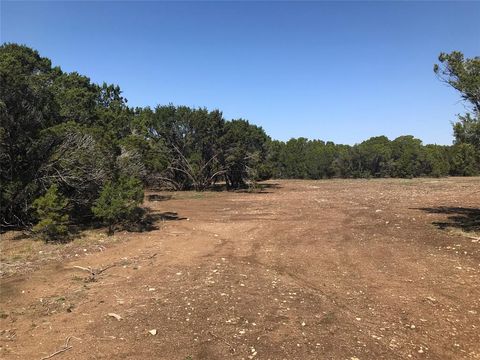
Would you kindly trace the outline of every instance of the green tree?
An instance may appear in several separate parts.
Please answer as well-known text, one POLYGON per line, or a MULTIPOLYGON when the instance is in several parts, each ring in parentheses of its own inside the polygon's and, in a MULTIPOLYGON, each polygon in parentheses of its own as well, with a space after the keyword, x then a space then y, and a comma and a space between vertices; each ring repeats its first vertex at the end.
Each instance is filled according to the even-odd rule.
POLYGON ((473 145, 466 143, 461 143, 453 146, 451 153, 451 171, 452 175, 463 176, 473 176, 478 174, 477 158, 478 154, 475 149, 473 145))
POLYGON ((51 127, 41 132, 40 137, 37 143, 39 149, 44 155, 44 159, 40 165, 36 175, 35 182, 46 188, 51 184, 57 184, 65 195, 70 199, 71 213, 71 219, 82 222, 92 217, 91 209, 93 202, 97 199, 103 184, 115 176, 116 156, 110 150, 103 145, 98 133, 90 127, 84 126, 72 121, 51 127))
POLYGON ((68 232, 68 224, 69 218, 67 211, 68 200, 59 193, 57 185, 52 185, 43 196, 40 197, 35 200, 32 205, 35 210, 36 216, 39 220, 37 224, 33 228, 33 232, 38 234, 46 240, 57 240, 65 237, 68 232))
POLYGON ((225 169, 223 169, 221 161, 222 153, 221 140, 224 133, 224 127, 225 121, 220 110, 209 111, 204 108, 194 109, 184 106, 176 107, 172 105, 156 107, 150 127, 150 133, 153 138, 164 140, 167 151, 168 166, 162 177, 171 186, 177 189, 188 189, 203 190, 213 184, 224 175, 225 169))
POLYGON ((105 182, 120 176, 134 176, 143 178, 158 165, 163 149, 147 130, 143 115, 139 115, 127 106, 118 86, 105 84, 99 85, 92 83, 89 78, 76 73, 64 73, 59 67, 52 67, 50 60, 40 56, 34 49, 14 44, 0 45, 0 227, 25 227, 33 220, 33 200, 42 194, 42 190, 55 183, 69 199, 71 208, 70 220, 84 222, 92 218, 91 207, 105 182))
POLYGON ((43 154, 35 150, 35 144, 41 130, 54 125, 61 121, 51 85, 60 72, 59 68, 52 68, 50 60, 42 57, 36 51, 24 46, 13 44, 5 44, 0 47, 0 226, 22 226, 29 220, 27 215, 31 209, 32 200, 39 194, 40 188, 32 183, 43 158, 43 154))
POLYGON ((379 136, 377 137, 373 137, 363 142, 357 146, 360 158, 358 161, 361 165, 359 171, 368 173, 369 176, 378 177, 384 177, 390 174, 392 165, 392 150, 390 140, 385 136, 379 136))
POLYGON ((462 98, 466 103, 470 104, 474 113, 478 114, 480 111, 480 57, 477 56, 466 60, 464 56, 460 51, 454 51, 449 54, 445 53, 441 53, 438 59, 440 64, 434 64, 434 71, 441 80, 460 92, 462 98))
POLYGON ((101 192, 92 209, 95 216, 105 222, 108 226, 108 234, 113 234, 116 225, 135 220, 136 210, 143 201, 144 195, 143 190, 143 186, 140 180, 133 178, 122 177, 116 182, 107 182, 101 192))
MULTIPOLYGON (((443 53, 439 55, 440 64, 434 64, 434 71, 440 79, 458 91, 463 99, 470 109, 470 111, 464 115, 458 115, 458 121, 453 124, 455 140, 455 144, 469 144, 473 146, 476 152, 475 157, 476 164, 474 172, 480 171, 480 57, 466 58, 460 51, 454 51, 449 54, 443 53)), ((453 168, 455 173, 472 173, 470 160, 463 163, 468 167, 462 172, 458 167, 461 162, 455 161, 453 168)), ((454 153, 466 155, 468 151, 466 147, 461 150, 458 148, 454 149, 454 153)))
POLYGON ((225 123, 224 132, 222 139, 222 160, 225 177, 228 186, 232 188, 236 188, 244 186, 247 181, 255 181, 265 176, 266 169, 261 166, 266 157, 266 145, 268 137, 262 128, 251 124, 247 120, 240 119, 230 121, 225 123))
POLYGON ((99 90, 97 85, 91 83, 90 79, 75 72, 69 73, 63 73, 59 71, 56 76, 51 87, 54 98, 58 108, 58 113, 63 121, 73 121, 77 123, 91 126, 97 122, 98 118, 96 113, 97 101, 99 90))
POLYGON ((449 147, 445 146, 433 145, 426 145, 424 148, 424 152, 425 154, 422 173, 427 176, 438 177, 447 176, 450 171, 450 165, 448 153, 449 147))
POLYGON ((280 179, 285 177, 285 165, 281 157, 282 157, 283 149, 285 145, 284 142, 276 140, 271 140, 267 142, 266 147, 267 154, 266 155, 266 162, 268 167, 272 169, 272 177, 280 179))
POLYGON ((286 178, 295 178, 304 179, 308 177, 307 155, 309 146, 308 139, 302 137, 295 139, 294 137, 286 142, 280 155, 283 162, 284 163, 285 175, 286 178))
POLYGON ((392 141, 392 155, 393 165, 392 176, 397 177, 410 178, 420 176, 422 167, 421 165, 423 153, 421 140, 417 139, 409 135, 407 136, 401 136, 392 141))
POLYGON ((475 118, 470 114, 467 113, 466 115, 459 115, 459 121, 454 124, 454 129, 455 143, 467 143, 473 145, 477 150, 480 155, 480 120, 478 117, 479 115, 477 114, 477 118, 475 118))

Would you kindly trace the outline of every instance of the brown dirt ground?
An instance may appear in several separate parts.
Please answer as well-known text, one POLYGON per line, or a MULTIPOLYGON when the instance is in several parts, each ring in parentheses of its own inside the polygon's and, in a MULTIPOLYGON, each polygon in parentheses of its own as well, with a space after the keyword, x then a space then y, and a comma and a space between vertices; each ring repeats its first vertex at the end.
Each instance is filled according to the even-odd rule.
POLYGON ((70 348, 51 357, 55 359, 461 359, 480 359, 480 236, 479 232, 480 178, 449 179, 288 181, 269 181, 262 192, 157 193, 145 204, 160 216, 155 230, 141 233, 118 233, 111 238, 93 230, 67 245, 47 244, 10 233, 2 236, 2 265, 0 331, 0 357, 4 359, 40 359, 61 350, 68 336, 70 348), (114 264, 90 282, 87 273, 73 266, 104 268, 114 264), (107 313, 117 313, 122 319, 117 321, 107 313), (155 328, 157 335, 148 334, 155 328))

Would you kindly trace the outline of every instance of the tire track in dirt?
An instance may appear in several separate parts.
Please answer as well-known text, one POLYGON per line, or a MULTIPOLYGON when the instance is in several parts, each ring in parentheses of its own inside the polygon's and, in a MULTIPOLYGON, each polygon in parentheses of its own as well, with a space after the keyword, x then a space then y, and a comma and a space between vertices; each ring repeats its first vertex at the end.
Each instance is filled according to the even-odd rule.
POLYGON ((405 358, 430 359, 476 359, 479 355, 478 314, 480 310, 478 246, 469 239, 439 231, 430 224, 442 214, 431 215, 416 208, 462 203, 474 207, 478 199, 471 198, 471 190, 477 183, 464 180, 445 179, 434 183, 425 180, 339 181, 283 181, 266 193, 212 193, 192 200, 186 192, 181 198, 146 204, 155 211, 174 211, 186 220, 162 223, 159 230, 137 234, 117 234, 119 241, 104 251, 70 261, 43 266, 37 271, 2 281, 2 306, 8 317, 1 319, 1 356, 10 359, 37 359, 56 350, 72 335, 81 340, 71 340, 72 349, 61 354, 62 359, 111 359, 154 359, 380 359, 405 358), (84 282, 85 274, 71 269, 75 265, 102 268, 110 264, 118 264, 99 276, 96 282, 84 282), (120 321, 106 315, 111 312, 120 314, 120 321), (155 337, 147 332, 152 329, 158 330, 155 337))

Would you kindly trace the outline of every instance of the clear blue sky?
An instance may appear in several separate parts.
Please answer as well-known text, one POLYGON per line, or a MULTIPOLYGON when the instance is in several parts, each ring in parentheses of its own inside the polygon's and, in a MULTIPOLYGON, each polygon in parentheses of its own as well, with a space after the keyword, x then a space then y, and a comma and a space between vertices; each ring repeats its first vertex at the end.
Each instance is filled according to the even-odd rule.
POLYGON ((226 119, 245 118, 261 126, 274 138, 282 140, 302 136, 352 144, 382 133, 392 138, 404 134, 413 134, 428 143, 450 144, 452 140, 451 121, 464 110, 457 93, 438 81, 431 70, 439 53, 460 50, 468 57, 480 55, 480 2, 137 2, 1 2, 1 41, 23 43, 36 49, 66 71, 77 71, 90 77, 93 81, 119 84, 131 105, 140 106, 170 103, 221 109, 226 119))

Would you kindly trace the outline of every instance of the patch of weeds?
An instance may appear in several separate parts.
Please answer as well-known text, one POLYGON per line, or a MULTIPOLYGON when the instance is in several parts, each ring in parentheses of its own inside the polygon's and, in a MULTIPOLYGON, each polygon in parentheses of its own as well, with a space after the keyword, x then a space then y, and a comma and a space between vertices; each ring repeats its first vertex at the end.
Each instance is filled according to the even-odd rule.
POLYGON ((123 259, 121 260, 119 265, 122 266, 127 266, 132 264, 132 261, 127 259, 123 259))

